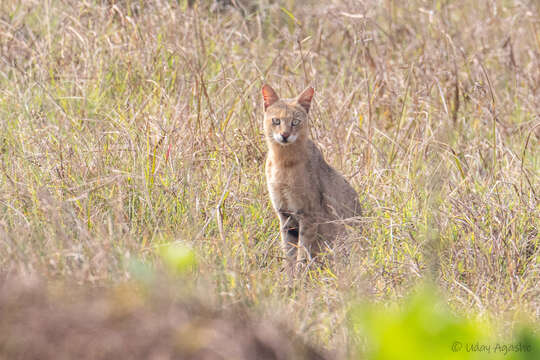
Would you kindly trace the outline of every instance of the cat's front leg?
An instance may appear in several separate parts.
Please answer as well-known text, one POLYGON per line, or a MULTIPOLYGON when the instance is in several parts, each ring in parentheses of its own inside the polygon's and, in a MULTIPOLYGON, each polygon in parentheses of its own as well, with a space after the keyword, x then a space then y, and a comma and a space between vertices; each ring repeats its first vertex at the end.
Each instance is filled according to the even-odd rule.
POLYGON ((315 218, 303 216, 299 221, 299 227, 300 229, 298 242, 297 261, 297 270, 302 269, 307 263, 311 262, 315 247, 318 235, 318 225, 315 218))
POLYGON ((282 248, 286 258, 288 270, 291 270, 294 266, 295 261, 297 257, 297 253, 299 234, 299 224, 297 220, 293 217, 291 213, 282 210, 278 210, 278 214, 280 222, 280 230, 282 242, 282 248))

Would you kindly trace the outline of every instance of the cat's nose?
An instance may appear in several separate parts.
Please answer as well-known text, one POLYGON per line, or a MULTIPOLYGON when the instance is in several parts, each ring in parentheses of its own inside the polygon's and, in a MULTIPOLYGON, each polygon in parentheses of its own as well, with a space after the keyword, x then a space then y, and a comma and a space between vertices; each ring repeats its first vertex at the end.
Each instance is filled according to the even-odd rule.
POLYGON ((281 133, 281 137, 282 136, 284 140, 288 140, 287 139, 290 135, 290 133, 288 132, 283 132, 285 133, 281 133))

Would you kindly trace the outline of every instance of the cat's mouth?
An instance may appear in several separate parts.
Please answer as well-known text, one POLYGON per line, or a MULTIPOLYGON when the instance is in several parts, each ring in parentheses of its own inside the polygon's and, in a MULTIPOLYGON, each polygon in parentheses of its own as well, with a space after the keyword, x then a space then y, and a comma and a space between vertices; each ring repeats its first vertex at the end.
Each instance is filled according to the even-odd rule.
POLYGON ((273 137, 275 141, 281 145, 285 146, 293 143, 297 139, 297 135, 291 135, 286 138, 285 138, 280 134, 274 134, 273 137))

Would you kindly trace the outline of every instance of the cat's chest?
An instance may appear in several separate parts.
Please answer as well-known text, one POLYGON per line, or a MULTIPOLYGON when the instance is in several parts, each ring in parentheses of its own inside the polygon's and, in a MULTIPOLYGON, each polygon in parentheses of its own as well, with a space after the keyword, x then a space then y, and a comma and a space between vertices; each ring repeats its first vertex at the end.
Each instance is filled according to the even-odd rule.
POLYGON ((296 189, 304 187, 307 185, 306 178, 308 174, 306 163, 302 161, 278 161, 268 158, 266 165, 266 176, 268 184, 273 184, 296 189))
POLYGON ((269 165, 266 172, 267 182, 270 198, 275 210, 299 211, 304 209, 309 205, 310 191, 309 181, 305 169, 300 166, 292 167, 282 167, 269 165))

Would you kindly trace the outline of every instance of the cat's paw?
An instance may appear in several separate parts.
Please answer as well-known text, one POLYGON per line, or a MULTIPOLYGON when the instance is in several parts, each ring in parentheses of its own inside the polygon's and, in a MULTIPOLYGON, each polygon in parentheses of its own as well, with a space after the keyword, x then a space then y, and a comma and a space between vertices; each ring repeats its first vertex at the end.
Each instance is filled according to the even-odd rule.
POLYGON ((295 275, 300 275, 306 270, 307 266, 307 261, 304 259, 300 259, 302 260, 298 260, 295 265, 295 275))

